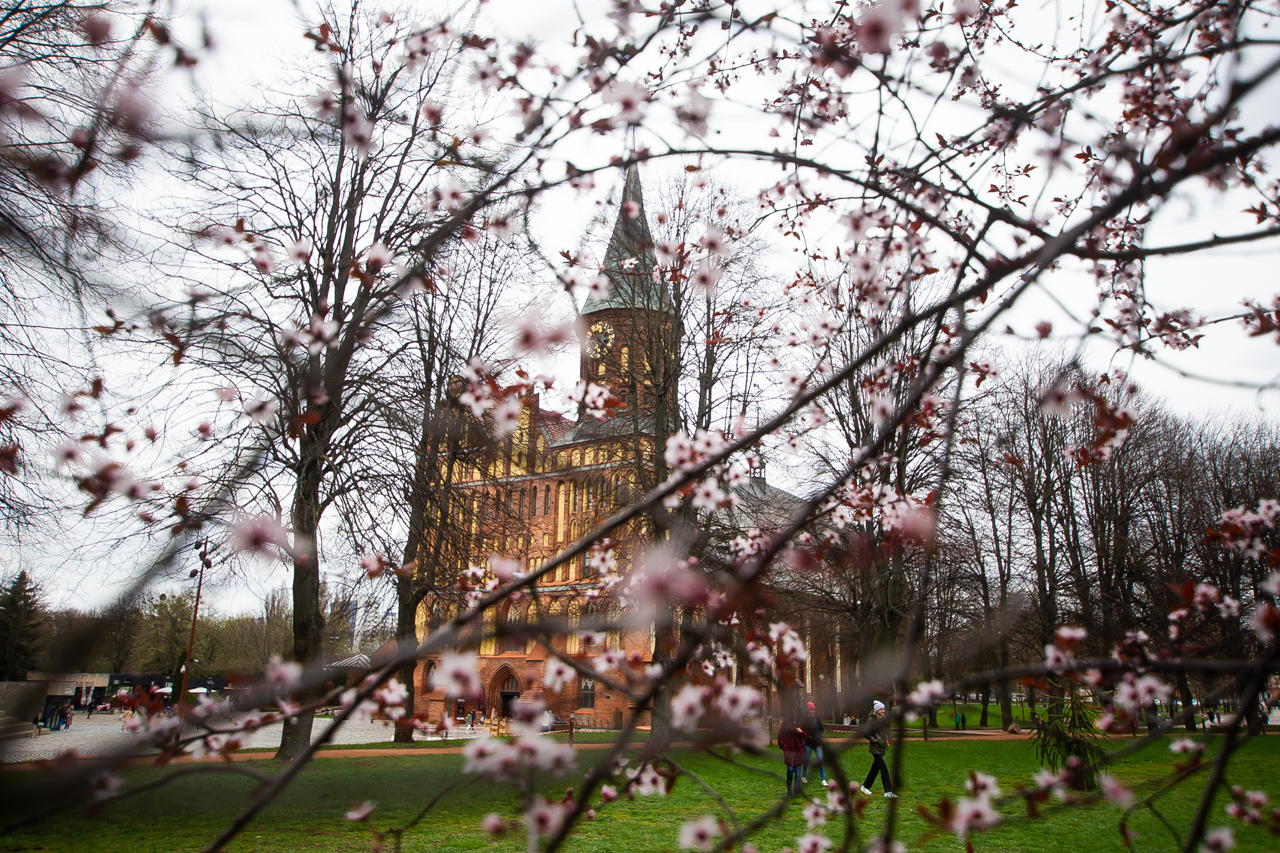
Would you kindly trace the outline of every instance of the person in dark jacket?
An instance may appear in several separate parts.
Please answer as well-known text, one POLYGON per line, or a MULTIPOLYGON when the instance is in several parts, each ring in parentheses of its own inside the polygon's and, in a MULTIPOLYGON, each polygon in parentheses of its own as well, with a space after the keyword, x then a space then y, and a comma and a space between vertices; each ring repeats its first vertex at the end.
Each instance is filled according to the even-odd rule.
POLYGON ((872 766, 861 788, 862 793, 869 796, 873 793, 871 787, 879 774, 885 791, 884 797, 896 800, 897 796, 893 791, 889 769, 884 759, 889 739, 889 729, 886 719, 886 709, 883 703, 876 699, 873 705, 873 723, 881 724, 876 730, 865 735, 870 742, 869 750, 872 756, 872 766))
POLYGON ((786 769, 787 789, 788 795, 799 794, 802 767, 804 760, 805 731, 803 726, 798 704, 795 704, 788 715, 783 718, 780 724, 777 743, 782 750, 786 769))
POLYGON ((821 777, 822 785, 826 785, 824 758, 821 745, 824 731, 823 723, 816 712, 816 708, 814 702, 807 702, 806 716, 802 723, 802 727, 805 731, 804 752, 804 764, 801 782, 806 784, 812 757, 816 755, 821 777))

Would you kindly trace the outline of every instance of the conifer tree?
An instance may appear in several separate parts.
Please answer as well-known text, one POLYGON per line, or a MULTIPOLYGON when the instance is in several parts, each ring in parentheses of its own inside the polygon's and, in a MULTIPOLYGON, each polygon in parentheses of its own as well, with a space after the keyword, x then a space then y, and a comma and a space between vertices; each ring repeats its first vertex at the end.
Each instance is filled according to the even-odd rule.
POLYGON ((43 618, 43 612, 39 586, 33 582, 25 571, 21 571, 0 593, 0 681, 25 680, 28 671, 35 666, 40 628, 43 618))

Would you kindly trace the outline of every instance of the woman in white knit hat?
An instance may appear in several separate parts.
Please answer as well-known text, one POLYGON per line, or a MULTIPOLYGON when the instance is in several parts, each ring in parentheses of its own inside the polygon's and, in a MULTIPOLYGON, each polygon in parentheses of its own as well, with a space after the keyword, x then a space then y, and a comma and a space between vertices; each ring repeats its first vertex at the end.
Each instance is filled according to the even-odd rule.
POLYGON ((889 769, 884 759, 889 739, 889 728, 886 718, 886 706, 877 699, 873 704, 873 719, 872 724, 878 726, 866 736, 870 743, 870 752, 872 756, 872 766, 861 788, 863 795, 873 795, 871 787, 879 774, 885 791, 884 797, 892 799, 898 798, 893 789, 889 769))

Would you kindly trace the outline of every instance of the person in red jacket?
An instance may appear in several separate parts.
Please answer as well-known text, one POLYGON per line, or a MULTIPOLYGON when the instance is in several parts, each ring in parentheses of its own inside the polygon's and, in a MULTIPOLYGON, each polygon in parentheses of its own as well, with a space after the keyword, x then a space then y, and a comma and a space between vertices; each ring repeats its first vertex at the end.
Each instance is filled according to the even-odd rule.
POLYGON ((802 767, 804 762, 804 754, 805 732, 798 703, 795 703, 780 724, 777 742, 783 753, 784 762, 786 766, 787 794, 799 794, 802 767))
POLYGON ((825 767, 822 746, 824 727, 822 722, 816 711, 815 702, 807 702, 806 716, 802 723, 805 733, 805 742, 804 747, 805 759, 801 783, 808 784, 807 776, 812 759, 816 756, 823 786, 826 787, 825 767))

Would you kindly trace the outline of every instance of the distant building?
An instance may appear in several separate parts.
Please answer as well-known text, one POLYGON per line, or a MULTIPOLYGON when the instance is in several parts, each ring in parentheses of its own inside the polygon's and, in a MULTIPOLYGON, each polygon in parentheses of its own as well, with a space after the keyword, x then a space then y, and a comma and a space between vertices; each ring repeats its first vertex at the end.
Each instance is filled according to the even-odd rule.
MULTIPOLYGON (((419 556, 419 571, 444 569, 453 578, 469 565, 484 565, 491 552, 518 559, 524 571, 538 568, 597 523, 650 488, 658 429, 669 435, 675 424, 674 394, 663 393, 669 355, 678 346, 682 328, 666 288, 651 275, 656 263, 637 170, 628 170, 619 213, 605 256, 604 271, 611 285, 607 295, 589 297, 582 309, 581 379, 600 385, 621 401, 613 417, 601 420, 581 412, 575 421, 541 406, 538 394, 524 396, 517 426, 512 435, 449 467, 454 494, 448 534, 457 546, 445 558, 451 566, 419 556)), ((482 640, 475 631, 460 644, 478 652, 484 696, 477 701, 449 696, 432 682, 438 656, 424 656, 417 667, 416 709, 435 721, 446 715, 460 721, 472 708, 505 717, 516 698, 538 696, 558 718, 598 727, 618 726, 628 710, 626 694, 607 691, 591 677, 581 675, 557 694, 542 689, 548 649, 518 630, 524 622, 547 618, 564 621, 567 632, 550 640, 556 651, 588 661, 607 647, 645 663, 652 662, 655 638, 652 628, 613 631, 603 644, 587 643, 574 630, 586 615, 608 613, 617 605, 602 591, 586 560, 580 557, 539 582, 534 595, 487 613, 482 640)), ((753 518, 775 516, 780 520, 798 499, 764 483, 762 468, 741 493, 742 503, 733 518, 749 527, 753 518)), ((424 599, 418 613, 418 640, 457 614, 458 598, 441 594, 424 599)), ((652 533, 639 523, 613 535, 620 573, 625 574, 638 548, 652 541, 652 533)), ((830 655, 819 648, 796 685, 811 699, 822 693, 814 677, 831 665, 830 655)), ((821 698, 828 715, 835 715, 838 699, 821 698)))

